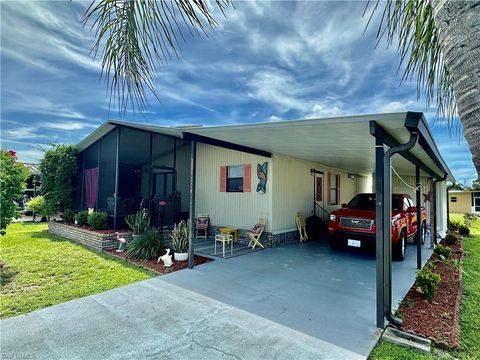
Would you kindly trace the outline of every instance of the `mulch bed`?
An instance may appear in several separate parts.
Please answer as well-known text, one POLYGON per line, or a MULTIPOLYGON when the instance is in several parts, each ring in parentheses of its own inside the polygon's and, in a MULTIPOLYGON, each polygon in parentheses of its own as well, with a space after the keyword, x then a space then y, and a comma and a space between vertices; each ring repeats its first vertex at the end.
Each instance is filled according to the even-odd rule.
MULTIPOLYGON (((398 311, 403 321, 403 330, 428 338, 434 342, 437 347, 444 348, 458 348, 460 339, 459 328, 459 317, 462 287, 460 269, 456 269, 450 264, 445 264, 439 261, 436 253, 433 253, 429 261, 435 263, 435 268, 433 271, 441 276, 441 281, 434 298, 431 302, 424 300, 423 295, 420 289, 415 283, 410 289, 401 304, 398 311)), ((448 260, 463 258, 463 246, 461 241, 457 240, 456 244, 449 246, 452 249, 448 260)))
MULTIPOLYGON (((140 260, 135 258, 129 257, 124 253, 119 253, 114 250, 105 250, 104 252, 110 255, 124 260, 135 265, 141 266, 147 269, 160 274, 165 274, 184 269, 188 267, 188 260, 182 261, 178 261, 174 260, 172 267, 164 267, 162 260, 158 264, 156 260, 140 260)), ((202 256, 194 255, 194 265, 198 265, 209 262, 214 260, 202 256)))

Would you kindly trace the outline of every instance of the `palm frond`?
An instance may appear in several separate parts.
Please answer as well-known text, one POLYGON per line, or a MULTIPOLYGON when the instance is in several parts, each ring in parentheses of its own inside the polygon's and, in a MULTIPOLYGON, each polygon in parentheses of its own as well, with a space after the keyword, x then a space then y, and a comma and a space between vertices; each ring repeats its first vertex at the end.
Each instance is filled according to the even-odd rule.
MULTIPOLYGON (((91 3, 84 14, 83 25, 88 26, 95 35, 96 42, 92 50, 94 57, 101 56, 102 60, 102 69, 101 76, 108 83, 109 106, 118 105, 119 111, 125 113, 127 107, 131 106, 133 110, 145 110, 148 106, 147 94, 151 93, 158 99, 155 83, 155 77, 158 66, 164 65, 173 58, 178 58, 181 44, 185 40, 184 31, 188 31, 190 35, 206 34, 206 27, 214 27, 218 24, 205 0, 98 0, 91 3)), ((231 0, 215 0, 217 6, 223 14, 226 7, 231 4, 231 0)))
MULTIPOLYGON (((377 0, 371 12, 367 25, 369 25, 380 4, 384 6, 377 34, 377 46, 384 37, 388 46, 392 45, 396 40, 400 58, 399 70, 404 65, 402 82, 416 77, 417 83, 417 98, 425 94, 427 108, 432 100, 436 99, 437 117, 446 118, 450 131, 458 131, 458 122, 452 121, 457 114, 457 109, 451 81, 441 53, 437 30, 434 22, 433 9, 429 0, 377 0)), ((370 3, 368 1, 364 13, 366 14, 370 3)))

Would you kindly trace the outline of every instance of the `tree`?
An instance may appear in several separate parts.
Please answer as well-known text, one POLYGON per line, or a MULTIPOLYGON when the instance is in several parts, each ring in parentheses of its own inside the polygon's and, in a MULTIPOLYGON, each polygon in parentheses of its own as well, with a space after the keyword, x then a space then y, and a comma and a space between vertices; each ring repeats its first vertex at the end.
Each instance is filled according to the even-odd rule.
POLYGON ((41 219, 45 219, 44 218, 48 219, 48 217, 55 214, 56 213, 56 209, 52 208, 50 204, 49 205, 43 196, 36 196, 28 201, 27 206, 27 207, 35 213, 35 215, 37 214, 41 216, 41 219))
POLYGON ((16 162, 15 152, 2 149, 0 155, 0 227, 0 234, 5 235, 7 225, 8 226, 13 218, 18 218, 20 214, 17 204, 15 202, 21 198, 26 185, 26 180, 28 176, 28 170, 23 164, 16 162))
POLYGON ((71 145, 61 145, 57 144, 45 151, 44 157, 40 162, 39 167, 42 181, 40 189, 40 193, 44 196, 49 208, 53 209, 56 211, 62 211, 71 208, 73 204, 74 178, 76 171, 77 162, 76 149, 71 145))
POLYGON ((470 187, 471 190, 476 191, 480 191, 480 178, 477 179, 473 181, 471 186, 470 187))
MULTIPOLYGON (((118 101, 119 109, 124 112, 129 104, 142 110, 148 106, 146 92, 149 91, 157 97, 155 86, 155 73, 159 64, 164 65, 171 59, 178 56, 178 49, 180 45, 180 40, 185 40, 184 32, 194 34, 205 33, 205 25, 215 27, 217 23, 213 16, 206 0, 187 1, 183 0, 146 0, 142 1, 128 0, 100 0, 92 2, 86 11, 83 19, 84 27, 90 24, 90 30, 95 33, 97 40, 92 51, 95 57, 98 53, 100 46, 104 46, 101 51, 102 63, 102 74, 106 79, 110 96, 110 103, 118 101)), ((217 6, 221 12, 230 4, 232 0, 215 0, 217 6)))
POLYGON ((402 80, 408 79, 416 74, 418 95, 422 90, 426 93, 427 103, 436 98, 438 112, 449 120, 449 126, 454 125, 453 118, 458 114, 462 125, 465 138, 472 154, 474 166, 480 175, 480 74, 478 70, 480 66, 480 1, 476 0, 388 0, 384 2, 377 0, 372 16, 380 4, 385 5, 376 38, 387 37, 387 45, 391 45, 397 39, 401 62, 407 62, 402 80))
POLYGON ((466 189, 465 188, 463 184, 459 183, 456 183, 452 185, 451 189, 454 190, 458 190, 462 191, 466 189))

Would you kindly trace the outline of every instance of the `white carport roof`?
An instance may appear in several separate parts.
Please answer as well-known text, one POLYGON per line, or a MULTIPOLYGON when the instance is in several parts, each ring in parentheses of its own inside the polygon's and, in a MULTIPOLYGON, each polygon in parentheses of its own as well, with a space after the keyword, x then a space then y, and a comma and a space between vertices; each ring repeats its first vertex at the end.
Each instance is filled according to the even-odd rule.
MULTIPOLYGON (((214 139, 271 153, 277 153, 315 162, 361 174, 372 173, 375 169, 375 141, 374 132, 380 130, 395 141, 401 144, 406 143, 409 139, 412 130, 420 133, 420 141, 407 155, 416 158, 440 178, 446 173, 449 180, 454 182, 454 177, 441 156, 432 137, 430 129, 422 113, 403 112, 401 113, 375 114, 316 119, 233 125, 194 128, 184 131, 184 138, 196 139, 201 142, 215 143, 214 139)), ((397 155, 392 158, 392 165, 398 173, 409 175, 415 173, 415 166, 402 156, 397 155)))

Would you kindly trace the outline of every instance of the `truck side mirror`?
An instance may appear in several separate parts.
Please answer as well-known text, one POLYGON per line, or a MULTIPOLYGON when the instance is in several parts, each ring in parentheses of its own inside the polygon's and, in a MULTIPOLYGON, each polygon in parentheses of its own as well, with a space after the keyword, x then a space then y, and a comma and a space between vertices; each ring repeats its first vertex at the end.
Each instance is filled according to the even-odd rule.
POLYGON ((346 203, 342 203, 341 206, 341 208, 347 208, 347 204, 346 203))
POLYGON ((413 207, 409 207, 407 210, 407 212, 415 212, 417 211, 417 207, 415 206, 411 206, 413 207))

